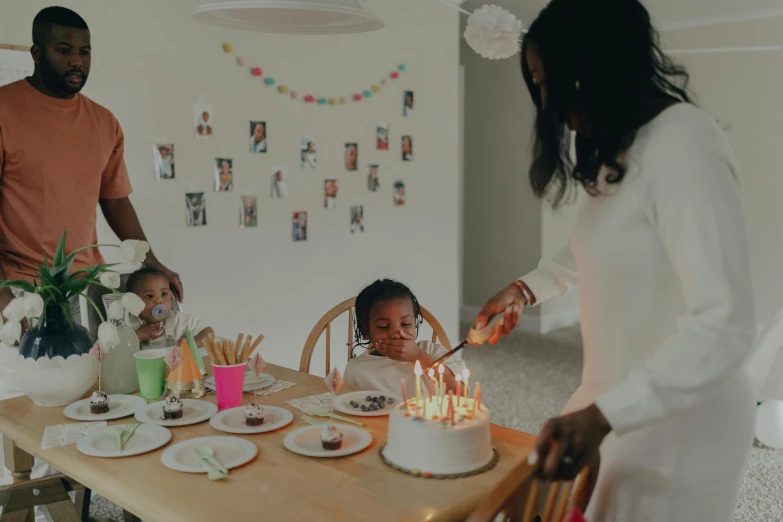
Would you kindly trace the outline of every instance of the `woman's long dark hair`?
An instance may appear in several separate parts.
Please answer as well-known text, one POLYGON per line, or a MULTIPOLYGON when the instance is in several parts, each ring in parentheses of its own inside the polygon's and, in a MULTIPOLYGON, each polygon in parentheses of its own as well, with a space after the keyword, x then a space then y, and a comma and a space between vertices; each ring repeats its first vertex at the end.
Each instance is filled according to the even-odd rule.
POLYGON ((548 198, 556 208, 574 185, 581 184, 589 194, 597 194, 597 180, 600 168, 604 165, 615 171, 606 181, 619 184, 626 172, 616 159, 633 144, 637 129, 649 119, 650 103, 667 98, 681 102, 692 102, 687 92, 688 73, 669 59, 660 48, 658 34, 652 26, 649 14, 639 0, 552 0, 533 23, 524 39, 521 58, 523 76, 537 109, 537 115, 530 180, 533 191, 540 198, 548 198), (540 87, 535 84, 526 60, 527 49, 532 47, 541 58, 547 103, 542 107, 540 87), (576 139, 576 164, 570 158, 570 137, 567 124, 572 114, 577 114, 586 131, 578 133, 576 139))

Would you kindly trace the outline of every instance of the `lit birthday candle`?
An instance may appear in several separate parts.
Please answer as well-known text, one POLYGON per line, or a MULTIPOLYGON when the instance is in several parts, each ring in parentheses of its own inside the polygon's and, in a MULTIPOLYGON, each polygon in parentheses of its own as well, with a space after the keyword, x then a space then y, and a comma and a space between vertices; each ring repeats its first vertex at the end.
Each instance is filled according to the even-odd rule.
MULTIPOLYGON (((464 388, 464 397, 466 400, 466 404, 469 392, 469 381, 470 373, 469 369, 465 368, 462 372, 462 374, 464 385, 463 390, 464 388)), ((459 396, 459 391, 458 394, 459 396)))
POLYGON ((441 362, 438 367, 439 379, 439 386, 440 394, 445 397, 445 392, 443 375, 445 370, 444 366, 441 362))
POLYGON ((415 364, 414 371, 416 378, 415 388, 416 392, 416 407, 419 408, 419 403, 421 399, 421 384, 420 382, 423 371, 420 362, 417 360, 415 364))
POLYGON ((433 396, 434 392, 434 385, 435 381, 434 376, 434 369, 430 368, 428 371, 427 375, 429 380, 429 393, 431 397, 433 396))
POLYGON ((453 391, 449 390, 448 394, 449 398, 448 403, 449 414, 451 421, 451 425, 454 426, 455 424, 455 414, 454 395, 453 391))
POLYGON ((462 376, 458 374, 458 375, 455 376, 456 382, 456 388, 457 406, 459 406, 462 395, 462 376))

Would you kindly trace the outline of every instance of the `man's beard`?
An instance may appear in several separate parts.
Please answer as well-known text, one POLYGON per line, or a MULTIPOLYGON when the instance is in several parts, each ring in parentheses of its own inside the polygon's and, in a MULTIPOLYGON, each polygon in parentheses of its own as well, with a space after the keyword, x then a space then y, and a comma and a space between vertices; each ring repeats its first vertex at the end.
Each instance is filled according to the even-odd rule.
POLYGON ((41 66, 42 76, 46 84, 56 92, 73 95, 79 93, 86 83, 87 74, 79 70, 70 70, 64 74, 59 73, 46 61, 42 59, 41 66), (66 77, 75 73, 82 75, 82 82, 78 85, 71 84, 66 81, 66 77))

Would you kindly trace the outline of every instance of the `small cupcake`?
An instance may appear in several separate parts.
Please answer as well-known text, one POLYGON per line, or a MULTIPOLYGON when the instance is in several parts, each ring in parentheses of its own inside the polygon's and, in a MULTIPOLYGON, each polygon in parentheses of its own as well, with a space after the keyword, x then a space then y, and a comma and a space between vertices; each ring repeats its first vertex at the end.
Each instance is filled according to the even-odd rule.
POLYGON ((251 403, 245 407, 244 412, 246 425, 251 426, 258 426, 263 425, 265 416, 263 408, 259 405, 255 403, 251 403))
POLYGON ((324 427, 321 435, 322 447, 326 450, 337 450, 341 448, 343 439, 343 434, 334 425, 330 424, 324 427))
POLYGON ((178 419, 182 417, 183 413, 184 404, 179 398, 171 396, 166 399, 163 406, 164 420, 169 420, 178 419))
POLYGON ((105 392, 101 391, 95 391, 91 396, 89 401, 90 407, 90 412, 93 414, 103 414, 109 412, 109 400, 108 396, 105 392))

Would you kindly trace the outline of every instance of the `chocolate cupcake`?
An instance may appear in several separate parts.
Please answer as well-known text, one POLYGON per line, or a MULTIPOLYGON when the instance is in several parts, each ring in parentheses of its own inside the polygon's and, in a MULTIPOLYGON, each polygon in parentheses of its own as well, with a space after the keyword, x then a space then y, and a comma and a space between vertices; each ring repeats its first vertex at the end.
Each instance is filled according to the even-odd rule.
POLYGON ((90 412, 93 414, 103 414, 109 412, 109 400, 108 396, 105 392, 101 391, 95 391, 91 396, 89 401, 90 407, 90 412))
POLYGON ((259 426, 264 423, 265 415, 263 408, 259 405, 255 403, 251 403, 245 407, 244 412, 246 425, 251 426, 259 426))
POLYGON ((321 437, 322 446, 324 450, 337 450, 341 448, 343 439, 343 434, 334 425, 330 424, 325 426, 322 432, 321 437))
POLYGON ((183 413, 184 403, 179 398, 171 396, 166 399, 163 406, 164 420, 169 420, 178 419, 182 417, 183 413))

